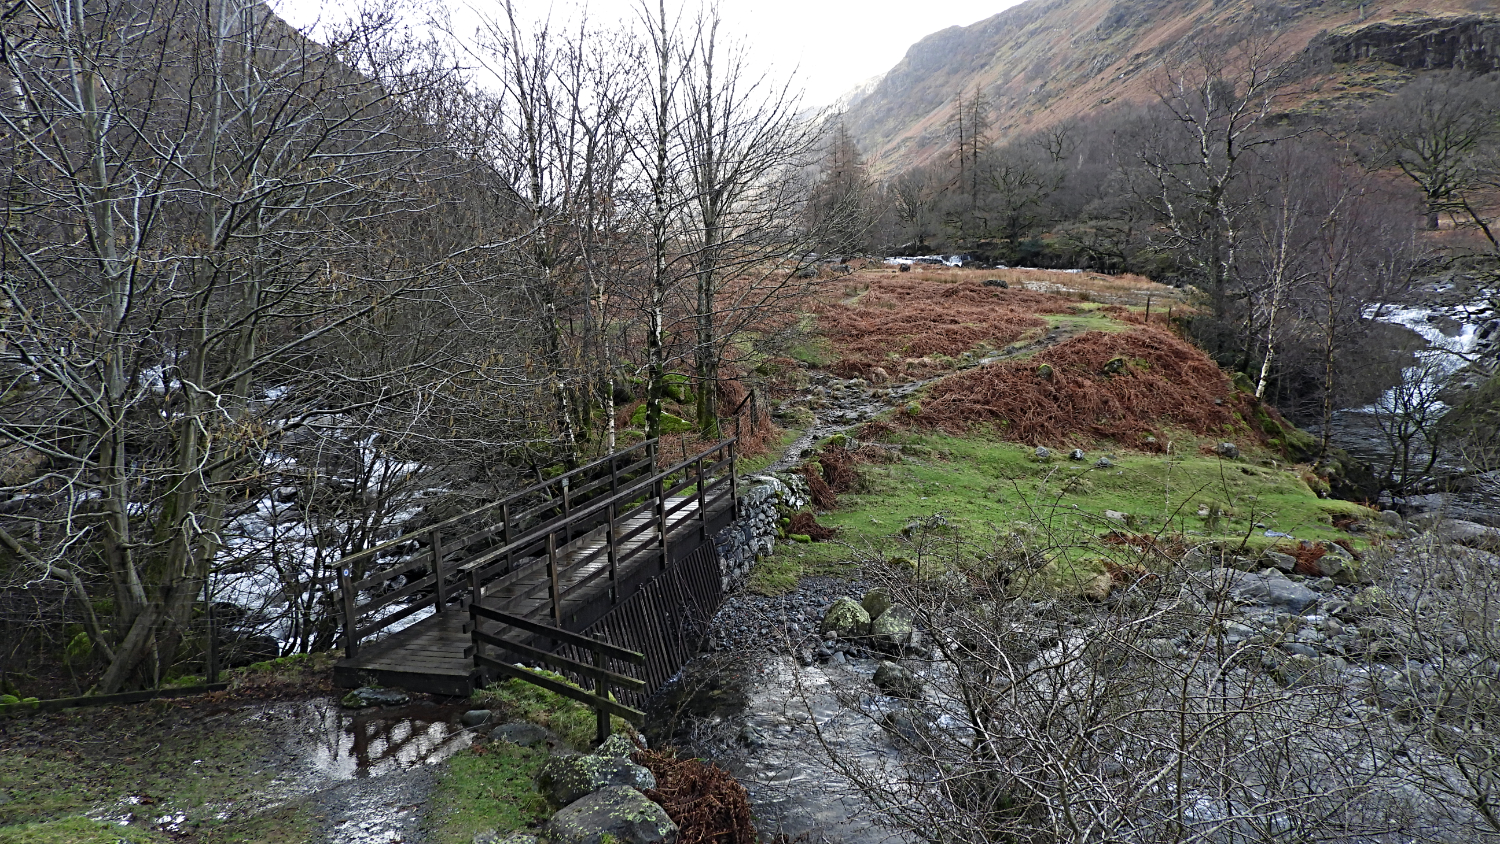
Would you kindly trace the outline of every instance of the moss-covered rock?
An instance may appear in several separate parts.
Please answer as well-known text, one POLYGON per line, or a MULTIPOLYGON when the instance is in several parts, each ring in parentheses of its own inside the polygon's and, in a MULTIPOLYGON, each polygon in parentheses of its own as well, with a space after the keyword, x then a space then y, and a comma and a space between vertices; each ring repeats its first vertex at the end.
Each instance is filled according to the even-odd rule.
POLYGON ((637 790, 623 786, 610 786, 588 795, 570 804, 555 814, 543 828, 545 839, 554 844, 602 844, 609 840, 621 844, 676 844, 679 830, 662 807, 647 798, 637 790))
POLYGON ((837 598, 826 612, 820 630, 824 633, 833 632, 843 639, 866 635, 869 630, 871 620, 869 614, 859 603, 848 597, 837 598))
POLYGON ((538 774, 538 787, 553 805, 565 806, 601 789, 613 786, 626 786, 640 790, 656 788, 656 780, 649 770, 626 759, 612 756, 587 755, 583 756, 559 756, 549 759, 538 774))

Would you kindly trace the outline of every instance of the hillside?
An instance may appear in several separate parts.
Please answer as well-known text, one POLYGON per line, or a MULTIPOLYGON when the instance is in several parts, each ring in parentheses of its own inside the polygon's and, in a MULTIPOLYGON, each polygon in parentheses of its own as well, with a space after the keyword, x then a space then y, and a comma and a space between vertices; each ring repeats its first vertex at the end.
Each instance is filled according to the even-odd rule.
MULTIPOLYGON (((1247 0, 1030 0, 979 23, 942 30, 919 40, 879 83, 852 100, 845 118, 856 140, 878 172, 893 172, 930 159, 943 143, 955 96, 980 90, 988 97, 993 119, 991 137, 997 139, 1087 114, 1112 102, 1148 102, 1159 63, 1184 59, 1190 50, 1248 19, 1258 7, 1247 0)), ((1383 87, 1404 76, 1398 69, 1453 66, 1493 69, 1500 54, 1500 21, 1490 0, 1378 0, 1368 3, 1306 0, 1274 6, 1281 47, 1292 52, 1311 46, 1324 59, 1341 95, 1358 95, 1360 87, 1383 87)))

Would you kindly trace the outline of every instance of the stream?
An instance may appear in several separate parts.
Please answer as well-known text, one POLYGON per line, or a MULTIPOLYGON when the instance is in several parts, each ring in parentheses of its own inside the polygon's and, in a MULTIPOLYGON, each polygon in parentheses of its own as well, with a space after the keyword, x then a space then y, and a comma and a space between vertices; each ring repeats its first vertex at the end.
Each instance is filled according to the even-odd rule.
MULTIPOLYGON (((1379 470, 1399 459, 1402 416, 1416 421, 1405 432, 1411 434, 1410 461, 1418 470, 1426 466, 1433 449, 1426 435, 1464 387, 1474 387, 1500 363, 1500 316, 1494 292, 1480 289, 1464 293, 1440 286, 1428 292, 1433 304, 1400 306, 1370 305, 1365 308, 1366 317, 1409 330, 1425 341, 1425 347, 1414 352, 1414 363, 1402 372, 1402 382, 1389 388, 1372 404, 1336 410, 1330 425, 1333 443, 1379 470)), ((1443 483, 1442 478, 1462 478, 1468 471, 1462 456, 1439 438, 1432 473, 1440 481, 1415 484, 1419 491, 1401 498, 1387 498, 1381 502, 1409 514, 1440 513, 1450 517, 1500 526, 1500 503, 1495 484, 1465 482, 1443 483)))

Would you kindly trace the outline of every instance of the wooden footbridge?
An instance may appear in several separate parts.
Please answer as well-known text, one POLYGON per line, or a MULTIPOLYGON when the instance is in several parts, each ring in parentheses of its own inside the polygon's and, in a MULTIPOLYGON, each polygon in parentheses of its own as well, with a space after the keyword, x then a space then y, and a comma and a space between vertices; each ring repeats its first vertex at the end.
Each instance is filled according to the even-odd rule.
POLYGON ((505 674, 552 688, 545 677, 517 666, 517 662, 546 665, 580 681, 592 681, 599 695, 590 705, 634 719, 638 712, 609 700, 605 688, 613 687, 619 699, 637 704, 688 659, 722 597, 720 565, 712 536, 735 519, 738 509, 734 438, 660 469, 657 441, 651 440, 519 491, 496 502, 345 558, 338 566, 345 655, 335 666, 335 682, 343 688, 372 683, 443 695, 466 696, 478 685, 505 674), (632 676, 609 670, 608 659, 639 665, 632 676))

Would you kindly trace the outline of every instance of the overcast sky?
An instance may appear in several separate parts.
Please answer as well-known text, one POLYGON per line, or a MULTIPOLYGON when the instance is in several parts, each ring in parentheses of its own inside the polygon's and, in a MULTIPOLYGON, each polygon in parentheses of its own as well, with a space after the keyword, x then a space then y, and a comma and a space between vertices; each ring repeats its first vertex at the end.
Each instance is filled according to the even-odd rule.
MULTIPOLYGON (((949 26, 973 24, 1016 4, 1020 0, 934 0, 897 2, 870 0, 723 0, 721 8, 730 28, 750 41, 752 57, 781 75, 795 71, 806 92, 808 106, 824 106, 861 83, 892 68, 915 40, 949 26)), ((339 0, 269 0, 279 14, 302 29, 337 6, 339 0)), ((584 3, 517 0, 517 9, 535 20, 551 14, 554 20, 576 15, 584 3)), ((637 0, 592 0, 588 5, 590 16, 598 22, 614 21, 630 16, 637 0)), ((485 4, 452 0, 452 5, 485 9, 485 4)))

